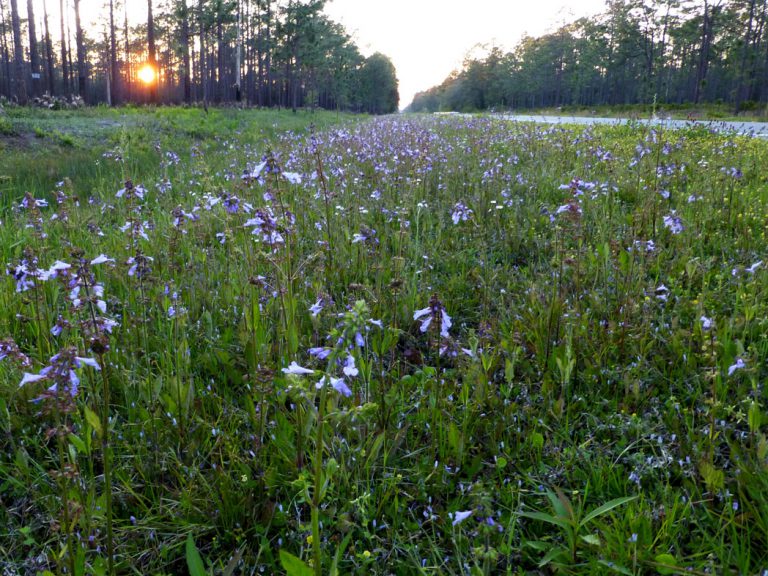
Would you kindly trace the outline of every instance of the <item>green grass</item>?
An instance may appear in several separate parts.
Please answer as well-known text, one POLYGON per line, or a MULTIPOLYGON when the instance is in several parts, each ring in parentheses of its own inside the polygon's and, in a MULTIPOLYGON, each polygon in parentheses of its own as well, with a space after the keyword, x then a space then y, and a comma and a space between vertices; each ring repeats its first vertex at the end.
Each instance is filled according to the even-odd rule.
POLYGON ((768 567, 766 364, 768 358, 767 143, 694 129, 670 133, 629 126, 590 128, 537 127, 479 117, 393 117, 373 120, 327 114, 167 108, 52 112, 8 111, 17 133, 31 142, 0 152, 0 256, 12 271, 25 259, 28 285, 9 275, 0 287, 0 337, 11 352, 0 365, 0 566, 19 573, 107 573, 110 518, 117 573, 545 574, 759 573, 768 567), (51 379, 19 385, 24 373, 39 374, 55 353, 94 359, 102 369, 80 366, 78 395, 66 395, 66 370, 58 392, 37 403, 51 379), (73 265, 46 281, 28 276, 58 261, 73 265), (147 189, 143 196, 117 195, 128 180, 147 189), (50 205, 19 208, 26 192, 50 205), (109 335, 99 328, 102 315, 119 323, 109 335), (314 372, 304 375, 283 372, 294 362, 314 372), (91 265, 101 253, 116 261, 91 265))

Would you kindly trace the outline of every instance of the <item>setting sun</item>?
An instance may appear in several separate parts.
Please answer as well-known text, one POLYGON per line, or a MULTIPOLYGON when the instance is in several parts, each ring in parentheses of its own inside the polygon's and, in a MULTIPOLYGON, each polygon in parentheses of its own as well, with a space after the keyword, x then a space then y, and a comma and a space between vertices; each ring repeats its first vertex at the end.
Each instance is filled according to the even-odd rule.
POLYGON ((146 84, 150 84, 154 82, 156 78, 156 72, 153 66, 149 64, 145 64, 139 69, 138 73, 138 77, 142 82, 146 84))

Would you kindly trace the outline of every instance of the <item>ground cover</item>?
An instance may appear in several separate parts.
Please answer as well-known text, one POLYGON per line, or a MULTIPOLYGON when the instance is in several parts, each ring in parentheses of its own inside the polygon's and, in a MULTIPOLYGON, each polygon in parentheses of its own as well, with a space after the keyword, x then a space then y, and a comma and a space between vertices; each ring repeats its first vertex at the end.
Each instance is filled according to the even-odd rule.
MULTIPOLYGON (((555 127, 520 124, 484 117, 394 117, 362 121, 333 115, 216 111, 212 121, 200 111, 150 111, 73 113, 66 125, 82 126, 72 146, 58 142, 3 149, 0 256, 9 273, 0 287, 0 564, 9 573, 108 573, 111 549, 116 572, 137 574, 268 573, 494 574, 505 573, 758 573, 768 567, 768 515, 764 384, 768 354, 765 142, 693 129, 668 133, 646 127, 555 127)), ((17 134, 39 122, 11 117, 17 134)), ((52 112, 49 129, 66 134, 52 112)))

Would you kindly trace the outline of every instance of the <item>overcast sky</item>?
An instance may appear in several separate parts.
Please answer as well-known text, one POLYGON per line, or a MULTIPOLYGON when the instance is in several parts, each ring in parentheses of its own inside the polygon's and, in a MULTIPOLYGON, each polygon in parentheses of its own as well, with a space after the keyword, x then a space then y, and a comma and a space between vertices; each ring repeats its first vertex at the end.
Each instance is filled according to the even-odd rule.
MULTIPOLYGON (((576 0, 568 2, 561 0, 329 0, 325 11, 334 20, 343 24, 365 56, 378 51, 390 56, 396 68, 399 80, 401 109, 409 104, 415 93, 440 83, 453 70, 459 68, 467 52, 478 44, 495 44, 505 49, 511 49, 526 33, 535 36, 554 29, 560 24, 602 11, 606 0, 576 0)), ((83 23, 91 32, 104 33, 105 0, 81 0, 83 23)), ((146 18, 146 0, 125 0, 131 22, 136 23, 146 18)), ((58 38, 58 0, 46 0, 54 36, 58 38)), ((42 16, 43 0, 33 0, 38 21, 42 16)), ((123 14, 121 9, 116 17, 121 26, 123 14)), ((25 11, 26 3, 20 0, 20 10, 25 11)))
POLYGON ((378 51, 390 56, 396 68, 399 80, 401 109, 409 104, 415 93, 440 83, 451 71, 460 67, 466 53, 477 44, 494 44, 510 50, 526 33, 533 36, 539 35, 582 16, 595 14, 602 11, 606 0, 579 0, 568 2, 561 0, 330 0, 325 11, 335 20, 342 23, 365 55, 378 51))

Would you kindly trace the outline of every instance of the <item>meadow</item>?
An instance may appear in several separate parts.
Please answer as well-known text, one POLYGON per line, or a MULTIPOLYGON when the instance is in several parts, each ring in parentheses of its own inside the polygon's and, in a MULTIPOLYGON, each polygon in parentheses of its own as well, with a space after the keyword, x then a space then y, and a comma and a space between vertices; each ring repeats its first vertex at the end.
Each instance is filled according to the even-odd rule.
POLYGON ((765 383, 768 357, 767 142, 694 128, 672 132, 641 126, 574 128, 519 124, 491 118, 404 115, 373 119, 325 113, 182 109, 51 111, 9 110, 0 137, 0 259, 8 271, 0 286, 0 564, 3 574, 649 574, 759 574, 768 569, 768 450, 765 383))

